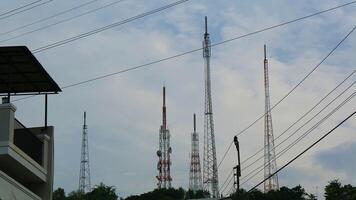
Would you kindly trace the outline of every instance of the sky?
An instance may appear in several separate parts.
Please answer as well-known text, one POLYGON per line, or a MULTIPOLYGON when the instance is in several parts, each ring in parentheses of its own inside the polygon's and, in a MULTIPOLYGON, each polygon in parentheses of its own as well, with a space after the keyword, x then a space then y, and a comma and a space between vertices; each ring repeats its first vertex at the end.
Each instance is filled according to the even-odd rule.
MULTIPOLYGON (((162 86, 166 85, 167 97, 168 126, 171 133, 173 186, 187 188, 189 181, 189 170, 190 134, 193 129, 192 115, 197 112, 197 128, 201 139, 200 146, 201 158, 203 153, 204 71, 202 52, 198 51, 181 57, 63 90, 61 94, 49 96, 49 124, 55 126, 55 188, 62 187, 68 192, 78 189, 78 183, 83 112, 87 110, 92 186, 102 182, 116 187, 120 196, 142 193, 156 188, 156 170, 158 143, 158 133, 161 122, 162 86)), ((47 71, 61 87, 189 51, 201 47, 204 30, 204 16, 208 16, 209 32, 213 44, 348 2, 344 0, 273 0, 269 1, 213 0, 191 0, 163 11, 73 42, 35 54, 47 71)), ((294 23, 223 44, 212 48, 211 68, 213 108, 216 139, 217 157, 218 163, 234 136, 258 118, 264 111, 263 60, 263 45, 267 44, 267 53, 269 61, 271 104, 277 103, 319 63, 355 25, 356 3, 343 8, 294 23)), ((10 33, 5 32, 90 1, 55 0, 36 8, 1 20, 0 46, 25 45, 32 50, 117 22, 173 2, 173 0, 125 0, 103 9, 63 23, 13 39, 8 39, 113 2, 108 0, 98 0, 81 8, 10 33)), ((292 187, 301 184, 308 192, 316 194, 322 199, 324 186, 333 179, 338 179, 345 184, 356 184, 355 160, 356 136, 356 121, 354 116, 324 140, 279 174, 280 185, 292 187)), ((354 33, 294 91, 272 111, 274 134, 276 138, 355 70, 356 33, 354 33)), ((354 92, 355 86, 351 85, 356 79, 355 74, 329 96, 313 111, 276 141, 276 145, 295 132, 291 138, 276 148, 277 153, 281 151, 335 108, 354 92), (325 109, 322 108, 350 86, 350 88, 325 109), (319 115, 305 126, 301 126, 320 111, 319 115)), ((356 100, 351 99, 294 147, 278 158, 277 165, 281 166, 319 138, 355 110, 356 100)), ((44 98, 35 97, 13 102, 17 107, 16 117, 28 127, 43 125, 44 113, 44 98)), ((263 147, 263 119, 239 136, 242 161, 263 147)), ((236 162, 236 153, 233 147, 219 168, 219 180, 221 186, 236 162)), ((0 1, 0 14, 31 2, 30 0, 0 1)), ((257 176, 241 186, 247 190, 263 179, 261 171, 257 176)), ((259 160, 256 164, 242 172, 242 177, 262 164, 264 160, 259 160)), ((231 188, 231 183, 224 194, 231 188)))

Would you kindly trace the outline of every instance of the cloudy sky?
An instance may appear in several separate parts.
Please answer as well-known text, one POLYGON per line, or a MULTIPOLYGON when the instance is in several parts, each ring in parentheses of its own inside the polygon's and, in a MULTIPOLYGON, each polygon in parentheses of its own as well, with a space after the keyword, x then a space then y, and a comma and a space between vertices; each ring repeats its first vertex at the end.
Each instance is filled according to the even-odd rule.
MULTIPOLYGON (((116 187, 120 195, 125 196, 152 190, 155 186, 159 126, 161 122, 161 92, 163 83, 167 88, 168 125, 172 135, 172 174, 174 187, 187 188, 190 144, 190 134, 192 130, 192 115, 197 112, 198 130, 203 139, 204 79, 202 53, 196 52, 185 56, 72 88, 64 89, 62 93, 50 97, 49 123, 55 126, 55 187, 63 187, 68 192, 78 189, 78 180, 83 110, 88 112, 91 175, 93 185, 102 182, 116 187)), ((68 44, 34 54, 61 87, 103 75, 150 62, 201 47, 204 15, 209 17, 209 30, 213 43, 229 39, 348 2, 344 0, 277 0, 267 1, 215 0, 192 0, 167 10, 68 44)), ((356 3, 344 8, 212 48, 212 89, 218 163, 236 133, 245 128, 264 112, 263 71, 263 44, 267 44, 270 67, 271 103, 276 103, 319 63, 355 25, 356 3)), ((90 1, 54 0, 47 4, 20 14, 0 20, 1 31, 0 36, 0 45, 25 45, 33 50, 128 18, 173 2, 175 0, 126 0, 82 17, 25 35, 20 35, 105 5, 115 0, 98 0, 79 9, 10 33, 6 32, 90 1)), ((356 141, 356 121, 354 117, 279 175, 281 185, 292 186, 302 184, 308 191, 322 196, 323 187, 332 179, 339 179, 344 183, 356 184, 355 161, 356 141)), ((273 124, 275 137, 279 135, 351 73, 355 70, 356 33, 353 33, 334 54, 273 111, 273 124)), ((276 148, 277 154, 335 108, 355 91, 354 85, 320 113, 317 118, 298 130, 306 122, 354 82, 355 74, 322 102, 318 107, 278 140, 276 145, 295 132, 294 136, 276 148)), ((355 110, 356 101, 352 99, 277 161, 279 167, 305 148, 355 110)), ((43 124, 43 98, 36 97, 15 102, 18 109, 17 118, 28 126, 39 126, 43 124)), ((263 145, 263 119, 240 136, 243 160, 258 151, 263 145)), ((231 150, 219 169, 220 186, 224 181, 236 162, 235 151, 231 150)), ((1 13, 31 2, 30 0, 0 1, 1 13)), ((259 174, 242 186, 247 189, 263 179, 263 174, 259 174)), ((242 172, 243 176, 263 164, 262 160, 242 172)))

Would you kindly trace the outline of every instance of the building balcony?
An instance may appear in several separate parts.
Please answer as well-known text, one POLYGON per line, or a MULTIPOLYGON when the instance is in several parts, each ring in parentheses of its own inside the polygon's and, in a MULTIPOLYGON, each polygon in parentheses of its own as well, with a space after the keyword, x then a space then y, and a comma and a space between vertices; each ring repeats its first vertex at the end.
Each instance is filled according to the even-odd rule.
POLYGON ((45 127, 27 128, 18 121, 15 116, 16 107, 10 103, 5 104, 0 104, 0 170, 4 173, 36 195, 42 197, 46 196, 43 192, 48 191, 45 186, 52 187, 53 177, 53 127, 45 127))

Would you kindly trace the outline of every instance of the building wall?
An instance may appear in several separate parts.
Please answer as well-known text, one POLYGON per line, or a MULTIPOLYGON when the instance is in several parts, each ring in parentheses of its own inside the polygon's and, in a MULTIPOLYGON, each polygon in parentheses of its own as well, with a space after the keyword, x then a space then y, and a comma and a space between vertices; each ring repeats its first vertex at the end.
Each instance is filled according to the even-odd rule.
POLYGON ((30 191, 14 180, 1 171, 0 172, 0 196, 1 200, 41 200, 41 198, 40 198, 30 191))

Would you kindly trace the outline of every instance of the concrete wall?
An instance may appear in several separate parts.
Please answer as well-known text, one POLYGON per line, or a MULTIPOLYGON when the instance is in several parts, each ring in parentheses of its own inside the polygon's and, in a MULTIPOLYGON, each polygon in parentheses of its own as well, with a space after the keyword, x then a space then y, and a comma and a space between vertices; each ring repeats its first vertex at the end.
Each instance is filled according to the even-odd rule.
POLYGON ((11 178, 1 171, 0 172, 0 196, 1 200, 42 200, 38 196, 33 193, 11 178))

